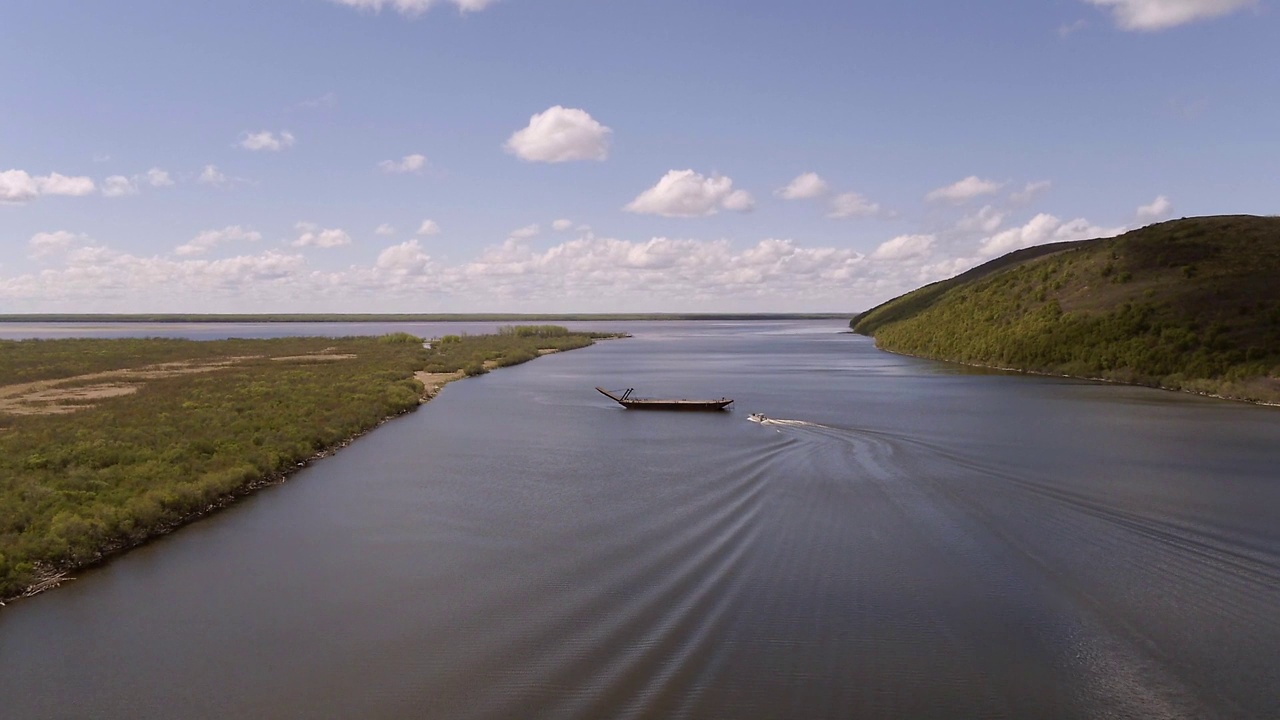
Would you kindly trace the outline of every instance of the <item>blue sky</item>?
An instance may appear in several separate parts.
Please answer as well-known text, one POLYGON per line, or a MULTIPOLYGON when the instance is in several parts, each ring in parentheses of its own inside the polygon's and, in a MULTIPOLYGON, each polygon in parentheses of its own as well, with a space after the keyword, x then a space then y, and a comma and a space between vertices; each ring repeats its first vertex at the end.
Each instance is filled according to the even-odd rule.
POLYGON ((0 312, 378 312, 855 311, 1022 246, 1113 233, 1174 216, 1280 212, 1280 35, 1274 0, 1103 0, 859 2, 728 0, 217 0, 87 2, 16 0, 0 21, 0 270, 0 312))

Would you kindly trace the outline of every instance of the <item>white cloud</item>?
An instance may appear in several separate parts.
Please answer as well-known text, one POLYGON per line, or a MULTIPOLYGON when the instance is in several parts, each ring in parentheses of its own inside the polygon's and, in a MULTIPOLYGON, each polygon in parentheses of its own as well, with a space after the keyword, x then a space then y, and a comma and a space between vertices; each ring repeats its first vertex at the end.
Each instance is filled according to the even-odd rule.
POLYGON ((303 233, 290 244, 294 247, 309 247, 330 248, 352 244, 352 239, 348 233, 340 229, 325 229, 313 223, 305 222, 298 222, 295 227, 303 233))
MULTIPOLYGON (((968 268, 974 260, 942 257, 930 236, 904 236, 883 244, 873 259, 848 248, 802 245, 790 239, 771 238, 740 246, 730 241, 658 237, 638 241, 601 237, 588 233, 541 250, 517 238, 486 248, 477 258, 448 265, 430 257, 419 238, 376 250, 366 261, 329 272, 309 267, 305 255, 271 250, 221 260, 170 255, 141 257, 99 246, 77 246, 82 240, 65 236, 49 242, 59 249, 42 271, 12 276, 0 275, 0 304, 30 312, 67 312, 87 305, 115 313, 161 308, 182 312, 244 312, 267 307, 290 311, 341 309, 376 312, 405 312, 429 298, 432 305, 452 311, 499 312, 515 308, 535 312, 660 310, 664 311, 806 311, 862 307, 968 268)), ((321 229, 306 223, 300 230, 319 236, 321 229)))
POLYGON ((12 169, 0 173, 0 203, 25 203, 38 197, 40 193, 40 187, 35 178, 21 170, 12 169))
POLYGON ((988 204, 976 213, 964 217, 956 223, 956 230, 965 233, 978 233, 989 234, 995 232, 1002 224, 1008 213, 996 209, 988 204))
POLYGON ((256 242, 261 240, 262 235, 258 232, 236 225, 226 227, 220 230, 206 230, 200 233, 189 242, 176 248, 175 253, 181 256, 202 254, 218 245, 238 241, 256 242))
POLYGON ((510 238, 519 239, 528 239, 536 236, 541 233, 541 227, 537 224, 531 224, 512 231, 509 235, 510 238))
POLYGON ((557 219, 552 224, 552 228, 556 231, 562 232, 571 229, 574 225, 574 221, 567 219, 557 219))
POLYGON ((483 10, 498 0, 331 0, 338 4, 363 10, 379 12, 385 7, 393 9, 408 17, 415 17, 421 15, 439 2, 446 1, 455 6, 463 13, 483 10))
POLYGON ((744 190, 735 190, 726 197, 722 203, 723 207, 728 210, 740 212, 749 212, 755 208, 755 201, 752 195, 748 192, 744 190))
POLYGON ((55 172, 46 177, 40 177, 35 179, 40 188, 41 194, 50 195, 81 196, 92 194, 95 190, 95 184, 91 178, 81 176, 71 177, 61 175, 55 172))
POLYGON ((979 252, 981 256, 987 258, 999 256, 1018 249, 1055 242, 1070 241, 1113 236, 1123 232, 1126 228, 1105 228, 1091 224, 1085 218, 1064 222, 1055 216, 1045 213, 1040 213, 1023 226, 1008 229, 983 240, 979 252))
POLYGON ((1173 206, 1170 200, 1165 195, 1159 195, 1152 203, 1141 206, 1137 209, 1137 217, 1140 222, 1150 223, 1166 219, 1170 216, 1173 206))
POLYGON ((418 154, 405 155, 400 161, 387 160, 383 161, 378 164, 379 169, 384 173, 395 174, 418 173, 422 171, 427 165, 427 159, 424 155, 418 154))
POLYGON ((390 236, 396 234, 396 228, 388 223, 382 223, 374 231, 376 235, 383 236, 390 236))
POLYGON ((153 167, 144 174, 145 179, 148 184, 153 187, 163 187, 172 186, 174 183, 168 172, 159 168, 153 167))
POLYGON ((827 217, 839 219, 854 217, 867 217, 879 214, 882 207, 877 203, 873 202, 856 192, 847 192, 833 198, 830 211, 827 217))
POLYGON ((102 194, 107 197, 119 197, 136 194, 139 192, 138 188, 135 182, 128 177, 117 175, 106 177, 103 182, 101 190, 102 194))
POLYGON ((720 208, 745 212, 754 208, 754 200, 747 191, 733 189, 733 181, 729 177, 716 175, 706 177, 692 170, 671 170, 655 186, 643 192, 623 209, 633 213, 662 215, 668 217, 692 217, 716 214, 720 208))
MULTIPOLYGON (((844 297, 863 265, 863 257, 853 250, 830 248, 802 248, 789 239, 767 239, 742 250, 735 250, 728 241, 704 241, 659 237, 640 242, 607 238, 583 237, 537 252, 524 242, 514 239, 487 250, 479 259, 455 269, 458 279, 470 287, 485 288, 502 298, 536 306, 566 302, 598 304, 603 298, 643 299, 651 307, 656 304, 671 308, 673 302, 686 306, 730 299, 792 298, 796 302, 812 302, 813 297, 844 297)), ((445 269, 444 276, 456 274, 452 269, 445 269)))
POLYGON ((828 189, 828 183, 815 172, 809 172, 796 177, 785 187, 774 192, 776 196, 788 200, 813 199, 826 193, 828 189))
POLYGON ((265 296, 274 306, 308 287, 304 258, 300 255, 286 255, 276 251, 216 260, 194 259, 181 260, 163 256, 141 257, 100 246, 86 245, 62 252, 59 266, 24 275, 0 278, 0 297, 8 303, 21 302, 30 307, 81 309, 110 307, 113 311, 122 312, 131 308, 146 307, 195 311, 220 298, 252 308, 265 296))
POLYGON ((128 177, 120 175, 109 176, 103 182, 101 188, 102 195, 109 197, 120 197, 137 194, 142 183, 154 188, 173 186, 174 182, 167 171, 153 167, 144 173, 128 177))
POLYGON ((76 242, 88 242, 88 237, 65 231, 35 233, 28 242, 29 252, 29 257, 40 259, 65 252, 76 242))
POLYGON ((436 221, 429 219, 424 219, 420 225, 416 233, 419 236, 433 236, 441 233, 441 228, 436 221))
POLYGON ((202 183, 216 185, 220 186, 228 184, 229 178, 214 165, 211 164, 204 167, 198 179, 202 183))
POLYGON ((400 276, 425 274, 432 266, 432 259, 420 246, 419 241, 415 239, 384 249, 379 255, 376 261, 376 268, 400 276))
POLYGON ((872 260, 900 261, 927 256, 932 250, 936 238, 932 235, 903 235, 894 238, 880 245, 870 256, 872 260))
POLYGON ((28 202, 42 195, 84 196, 91 194, 97 189, 92 178, 81 176, 65 176, 55 172, 47 176, 33 176, 22 170, 12 169, 0 173, 0 204, 15 204, 28 202))
POLYGON ((994 181, 981 179, 976 176, 970 176, 951 185, 936 189, 927 194, 926 200, 930 202, 943 201, 959 204, 980 196, 993 194, 999 191, 1005 185, 994 181))
POLYGON ((1052 182, 1047 180, 1029 182, 1021 190, 1010 193, 1009 198, 1011 202, 1017 205, 1025 205, 1030 204, 1050 190, 1052 186, 1052 182))
POLYGON ((1138 31, 1157 31, 1196 21, 1220 17, 1256 4, 1256 0, 1083 0, 1101 8, 1110 8, 1118 26, 1125 30, 1138 31))
POLYGON ((266 130, 256 133, 246 132, 241 134, 238 144, 241 148, 253 151, 264 151, 277 152, 293 146, 296 138, 288 131, 282 131, 278 134, 266 130))
POLYGON ((605 160, 608 156, 608 145, 612 130, 596 121, 584 110, 564 107, 557 105, 531 117, 528 126, 514 133, 505 144, 506 151, 526 161, 553 163, 582 160, 605 160))

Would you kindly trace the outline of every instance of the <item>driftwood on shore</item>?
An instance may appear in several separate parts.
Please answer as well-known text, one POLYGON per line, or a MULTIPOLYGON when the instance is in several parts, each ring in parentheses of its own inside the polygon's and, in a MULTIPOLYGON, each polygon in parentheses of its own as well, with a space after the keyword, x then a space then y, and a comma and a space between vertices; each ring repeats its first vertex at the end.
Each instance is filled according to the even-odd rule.
POLYGON ((30 586, 18 597, 27 598, 57 587, 64 582, 73 580, 76 578, 67 577, 65 571, 43 579, 30 586))

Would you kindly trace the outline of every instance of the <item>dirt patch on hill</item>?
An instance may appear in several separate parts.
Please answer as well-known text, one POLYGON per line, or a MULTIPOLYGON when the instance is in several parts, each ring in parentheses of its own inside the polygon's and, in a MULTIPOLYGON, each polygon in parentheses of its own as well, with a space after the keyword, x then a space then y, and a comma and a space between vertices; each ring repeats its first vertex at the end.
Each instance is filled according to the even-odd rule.
POLYGON ((445 373, 432 373, 424 371, 414 373, 414 377, 424 385, 423 400, 428 400, 435 396, 445 384, 460 379, 465 376, 461 372, 445 373))
MULTIPOLYGON (((99 372, 63 378, 0 386, 0 414, 18 415, 65 414, 93 407, 97 401, 136 393, 147 381, 184 375, 216 372, 263 356, 233 356, 219 359, 166 362, 142 367, 99 372)), ((268 358, 273 361, 307 364, 339 361, 353 359, 357 355, 333 353, 336 348, 327 348, 319 353, 297 356, 282 356, 268 358)))
POLYGON ((92 407, 100 400, 136 393, 147 381, 190 374, 213 372, 253 358, 249 357, 230 357, 218 360, 169 362, 144 367, 100 372, 64 378, 0 386, 0 413, 14 415, 59 414, 74 412, 92 407))
POLYGON ((306 363, 327 362, 353 359, 357 357, 355 354, 313 354, 309 355, 272 357, 271 361, 285 362, 306 363))

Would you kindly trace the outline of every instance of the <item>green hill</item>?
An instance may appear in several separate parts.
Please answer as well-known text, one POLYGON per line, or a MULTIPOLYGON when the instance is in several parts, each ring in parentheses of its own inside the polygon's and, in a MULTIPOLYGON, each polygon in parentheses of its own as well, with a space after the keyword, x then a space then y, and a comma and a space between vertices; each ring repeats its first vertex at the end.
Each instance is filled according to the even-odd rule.
POLYGON ((1042 246, 1013 252, 951 279, 926 286, 858 315, 850 324, 856 332, 874 336, 879 347, 895 352, 970 364, 1120 381, 1207 393, 1255 401, 1280 402, 1280 217, 1222 216, 1178 220, 1157 224, 1116 237, 1042 246))

